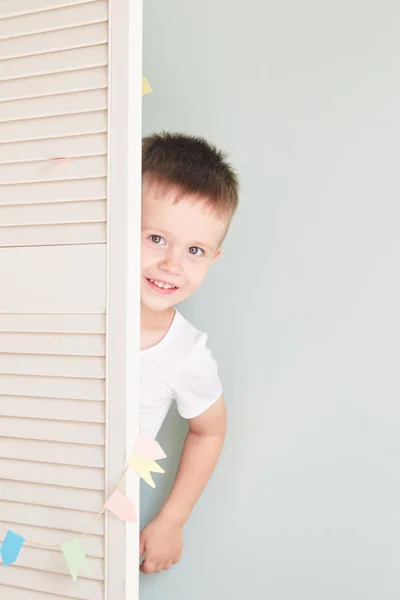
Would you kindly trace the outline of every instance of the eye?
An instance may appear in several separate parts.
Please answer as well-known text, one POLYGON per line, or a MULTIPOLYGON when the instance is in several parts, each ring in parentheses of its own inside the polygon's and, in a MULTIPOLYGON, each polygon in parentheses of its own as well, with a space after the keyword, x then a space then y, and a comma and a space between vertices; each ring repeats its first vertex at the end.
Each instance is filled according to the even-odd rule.
POLYGON ((189 248, 189 253, 193 255, 194 256, 202 256, 204 255, 204 251, 200 248, 195 246, 193 246, 189 248))
POLYGON ((149 239, 151 240, 151 242, 157 245, 164 245, 165 243, 165 241, 163 237, 158 235, 151 235, 149 239))

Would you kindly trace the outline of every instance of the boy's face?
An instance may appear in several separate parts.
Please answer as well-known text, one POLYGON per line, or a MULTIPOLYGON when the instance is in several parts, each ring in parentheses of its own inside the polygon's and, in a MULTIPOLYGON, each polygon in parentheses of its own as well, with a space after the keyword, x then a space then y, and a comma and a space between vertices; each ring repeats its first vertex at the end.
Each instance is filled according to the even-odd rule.
POLYGON ((229 223, 229 217, 219 218, 202 201, 194 202, 192 197, 183 198, 174 204, 177 194, 175 189, 156 185, 149 182, 144 182, 142 193, 142 227, 141 300, 143 305, 152 310, 159 311, 165 310, 185 300, 200 286, 213 262, 217 259, 220 253, 220 244, 229 223))

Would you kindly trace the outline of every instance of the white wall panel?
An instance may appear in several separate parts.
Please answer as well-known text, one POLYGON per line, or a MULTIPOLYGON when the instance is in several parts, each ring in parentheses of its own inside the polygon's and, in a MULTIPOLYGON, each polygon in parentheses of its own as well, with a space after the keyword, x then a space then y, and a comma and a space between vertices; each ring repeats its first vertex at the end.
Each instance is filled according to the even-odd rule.
POLYGON ((2 281, 2 293, 0 297, 0 312, 8 311, 13 313, 56 312, 78 313, 83 312, 104 312, 106 296, 105 280, 106 276, 106 252, 103 244, 83 246, 65 246, 53 247, 50 251, 45 247, 0 248, 0 281, 2 281))

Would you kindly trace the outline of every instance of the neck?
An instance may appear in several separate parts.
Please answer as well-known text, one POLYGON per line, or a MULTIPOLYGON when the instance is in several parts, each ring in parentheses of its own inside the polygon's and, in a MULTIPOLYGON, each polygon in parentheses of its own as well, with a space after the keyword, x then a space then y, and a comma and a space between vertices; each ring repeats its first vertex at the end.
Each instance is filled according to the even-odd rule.
POLYGON ((175 314, 175 309, 172 307, 162 311, 155 311, 141 304, 141 329, 152 328, 150 329, 162 327, 166 324, 169 326, 172 321, 175 314))

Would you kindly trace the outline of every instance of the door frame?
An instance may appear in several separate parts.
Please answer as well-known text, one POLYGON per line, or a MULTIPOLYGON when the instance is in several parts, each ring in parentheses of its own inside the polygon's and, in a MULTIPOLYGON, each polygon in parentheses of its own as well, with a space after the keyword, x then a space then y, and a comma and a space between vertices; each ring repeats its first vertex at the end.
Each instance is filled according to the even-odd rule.
MULTIPOLYGON (((142 34, 143 0, 109 0, 109 54, 108 183, 107 282, 107 309, 106 444, 106 494, 110 494, 118 483, 133 448, 134 441, 139 431, 140 303, 141 143, 142 133, 142 34)), ((105 600, 137 600, 139 596, 139 523, 124 523, 106 513, 105 562, 105 600)), ((133 501, 139 518, 139 483, 137 475, 129 473, 122 490, 133 501)))

